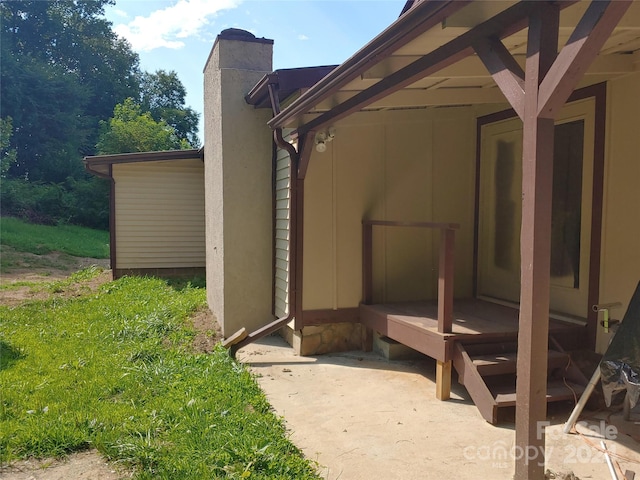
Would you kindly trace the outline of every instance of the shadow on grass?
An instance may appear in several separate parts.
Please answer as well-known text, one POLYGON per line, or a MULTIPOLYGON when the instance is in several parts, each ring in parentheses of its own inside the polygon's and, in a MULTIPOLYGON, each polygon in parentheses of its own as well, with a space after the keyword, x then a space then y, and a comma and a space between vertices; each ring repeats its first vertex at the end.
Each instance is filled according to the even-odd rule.
POLYGON ((0 340, 0 371, 10 368, 14 363, 24 357, 24 354, 20 350, 15 348, 9 344, 2 340, 0 340))

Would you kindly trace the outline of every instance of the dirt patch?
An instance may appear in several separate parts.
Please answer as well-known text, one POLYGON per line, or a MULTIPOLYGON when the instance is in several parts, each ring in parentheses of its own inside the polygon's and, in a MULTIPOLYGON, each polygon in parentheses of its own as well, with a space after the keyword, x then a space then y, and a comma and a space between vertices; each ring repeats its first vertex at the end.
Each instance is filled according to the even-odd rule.
POLYGON ((198 352, 205 353, 209 353, 214 349, 216 344, 223 338, 221 329, 215 317, 209 309, 205 308, 197 312, 191 319, 194 329, 197 333, 193 340, 193 347, 198 352))
POLYGON ((5 480, 68 480, 72 479, 95 480, 121 480, 130 476, 104 460, 96 450, 91 450, 72 454, 61 460, 40 460, 32 459, 16 462, 10 465, 0 468, 0 477, 5 480))
POLYGON ((76 257, 60 252, 55 252, 39 255, 31 253, 18 251, 11 247, 2 244, 2 269, 0 273, 0 284, 28 281, 31 282, 50 281, 64 279, 72 273, 93 265, 106 269, 110 267, 110 260, 80 257, 76 257))
MULTIPOLYGON (((0 278, 0 285, 7 287, 0 290, 0 305, 16 306, 25 302, 56 297, 68 298, 90 294, 112 279, 112 275, 108 259, 78 258, 57 252, 42 255, 20 252, 2 245, 3 255, 7 254, 11 257, 3 265, 0 278), (69 275, 95 265, 101 271, 95 276, 72 281, 69 275)), ((0 466, 0 477, 4 480, 67 480, 72 479, 95 480, 119 480, 131 477, 131 473, 113 464, 108 464, 96 449, 72 454, 62 460, 50 459, 32 459, 14 462, 6 466, 0 466)), ((210 353, 222 338, 221 330, 214 316, 207 307, 195 313, 190 320, 196 333, 193 342, 195 352, 210 353)))
POLYGON ((112 279, 111 270, 102 270, 102 267, 97 266, 96 275, 89 279, 84 279, 80 281, 69 281, 69 271, 63 276, 57 273, 51 276, 28 273, 22 276, 12 271, 12 280, 8 280, 3 276, 1 284, 6 288, 0 289, 0 305, 16 306, 27 301, 40 300, 45 300, 52 297, 65 298, 76 297, 89 294, 97 289, 103 284, 108 282, 112 279))

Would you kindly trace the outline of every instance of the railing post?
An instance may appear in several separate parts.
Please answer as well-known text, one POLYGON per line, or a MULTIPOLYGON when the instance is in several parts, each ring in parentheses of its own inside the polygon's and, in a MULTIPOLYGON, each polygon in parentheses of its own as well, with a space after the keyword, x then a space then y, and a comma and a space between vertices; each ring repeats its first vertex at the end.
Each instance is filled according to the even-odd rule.
POLYGON ((438 333, 451 333, 452 329, 453 309, 453 290, 454 268, 454 246, 455 230, 448 228, 442 228, 440 245, 439 258, 438 300, 438 333))
POLYGON ((363 286, 363 304, 371 304, 373 300, 373 271, 372 273, 373 254, 372 235, 373 227, 372 223, 363 220, 363 231, 362 236, 363 246, 362 250, 363 286))

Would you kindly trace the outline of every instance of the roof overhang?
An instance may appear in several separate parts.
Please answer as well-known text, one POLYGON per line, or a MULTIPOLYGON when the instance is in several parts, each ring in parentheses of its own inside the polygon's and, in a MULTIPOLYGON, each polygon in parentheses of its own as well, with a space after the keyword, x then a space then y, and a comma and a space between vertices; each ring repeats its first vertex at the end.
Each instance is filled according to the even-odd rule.
POLYGON ((252 89, 245 97, 246 102, 256 108, 272 108, 273 100, 270 95, 270 87, 274 87, 280 99, 288 99, 292 101, 296 95, 299 95, 317 83, 338 66, 332 65, 330 66, 324 66, 284 69, 276 70, 272 73, 265 75, 252 89))
POLYGON ((151 152, 142 152, 119 154, 92 156, 88 156, 84 157, 83 162, 87 171, 96 175, 103 177, 110 177, 110 167, 115 164, 119 164, 143 162, 170 161, 194 159, 203 159, 203 149, 186 149, 184 150, 161 151, 151 152))
MULTIPOLYGON (((506 103, 505 98, 476 52, 479 42, 497 38, 523 69, 527 45, 527 18, 539 2, 531 1, 465 1, 421 0, 408 4, 399 18, 358 52, 284 107, 268 123, 271 128, 294 128, 299 135, 331 124, 355 112, 411 108, 496 103, 506 103)), ((601 49, 578 86, 582 87, 640 70, 640 2, 634 2, 601 49)), ((554 2, 562 9, 560 20, 559 49, 565 44, 592 2, 587 0, 554 2)))

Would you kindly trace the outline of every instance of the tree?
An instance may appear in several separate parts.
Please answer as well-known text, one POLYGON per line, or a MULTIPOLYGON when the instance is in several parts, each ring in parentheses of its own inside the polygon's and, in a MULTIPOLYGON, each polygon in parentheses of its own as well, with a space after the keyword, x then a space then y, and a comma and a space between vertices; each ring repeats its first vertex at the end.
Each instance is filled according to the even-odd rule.
POLYGON ((163 121, 155 121, 149 112, 142 112, 142 108, 131 98, 127 98, 124 103, 116 105, 113 116, 110 120, 102 123, 102 131, 97 146, 98 154, 109 154, 185 149, 192 147, 184 138, 179 138, 174 128, 163 121))
POLYGON ((151 113, 152 118, 158 122, 163 121, 174 128, 178 136, 187 140, 191 146, 195 148, 199 146, 198 131, 199 114, 192 109, 185 106, 186 91, 175 71, 167 72, 163 70, 158 70, 154 73, 145 72, 141 75, 140 84, 140 102, 143 109, 151 113))
POLYGON ((2 58, 0 101, 3 115, 13 117, 14 134, 11 142, 17 153, 17 161, 9 172, 10 176, 57 182, 69 176, 83 175, 81 156, 94 153, 99 131, 99 122, 112 114, 114 106, 128 97, 138 95, 139 78, 138 57, 124 40, 118 38, 111 28, 111 23, 101 17, 105 5, 114 3, 113 0, 74 0, 28 1, 0 2, 0 39, 2 58))
POLYGON ((14 129, 10 144, 17 151, 17 159, 8 172, 8 176, 26 178, 36 181, 60 182, 69 176, 79 175, 82 171, 81 157, 80 152, 89 139, 89 126, 87 120, 83 115, 89 101, 89 94, 86 88, 78 83, 75 75, 56 65, 50 65, 36 60, 29 56, 21 57, 7 54, 2 56, 2 89, 1 98, 3 115, 12 116, 14 129))
POLYGON ((16 160, 16 150, 10 148, 10 140, 13 132, 12 119, 10 116, 5 119, 0 119, 0 178, 5 178, 8 170, 16 160))

